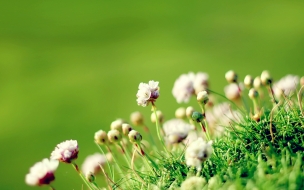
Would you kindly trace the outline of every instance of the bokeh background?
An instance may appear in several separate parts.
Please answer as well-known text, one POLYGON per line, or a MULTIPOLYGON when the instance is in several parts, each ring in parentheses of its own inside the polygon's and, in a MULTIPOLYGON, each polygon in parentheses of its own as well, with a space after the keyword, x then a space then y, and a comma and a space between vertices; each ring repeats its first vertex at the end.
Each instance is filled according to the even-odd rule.
MULTIPOLYGON (((26 186, 24 182, 25 175, 33 164, 49 156, 55 145, 65 140, 77 139, 80 147, 79 166, 86 156, 99 151, 93 143, 93 134, 100 129, 108 130, 111 122, 117 118, 129 119, 130 112, 142 111, 148 119, 151 109, 137 106, 135 94, 139 83, 154 80, 160 81, 161 95, 157 102, 158 108, 163 111, 167 119, 174 117, 174 110, 179 107, 171 93, 174 81, 182 73, 202 71, 209 74, 212 89, 222 93, 225 82, 224 75, 227 70, 234 69, 242 79, 246 74, 259 75, 263 69, 268 69, 276 80, 288 74, 304 75, 304 1, 189 1, 90 1, 60 0, 44 1, 38 0, 20 1, 0 1, 0 163, 1 169, 0 190, 27 190, 40 188, 26 186)), ((54 185, 58 189, 81 189, 81 181, 70 165, 60 164, 54 185)), ((39 189, 48 189, 46 186, 39 189)))

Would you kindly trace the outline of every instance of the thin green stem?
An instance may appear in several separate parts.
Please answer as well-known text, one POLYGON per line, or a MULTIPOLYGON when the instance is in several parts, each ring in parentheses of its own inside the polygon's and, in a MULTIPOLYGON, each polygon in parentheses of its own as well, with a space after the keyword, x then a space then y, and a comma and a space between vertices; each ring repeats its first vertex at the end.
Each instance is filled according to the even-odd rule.
POLYGON ((77 164, 76 163, 72 163, 72 165, 79 175, 84 182, 88 187, 90 190, 94 190, 95 189, 91 186, 90 182, 88 182, 80 171, 77 164))
MULTIPOLYGON (((114 178, 111 167, 110 166, 108 159, 106 159, 106 162, 110 172, 110 174, 112 177, 113 180, 114 178)), ((104 156, 105 154, 103 150, 97 142, 95 142, 95 143, 99 149, 102 153, 104 156)))

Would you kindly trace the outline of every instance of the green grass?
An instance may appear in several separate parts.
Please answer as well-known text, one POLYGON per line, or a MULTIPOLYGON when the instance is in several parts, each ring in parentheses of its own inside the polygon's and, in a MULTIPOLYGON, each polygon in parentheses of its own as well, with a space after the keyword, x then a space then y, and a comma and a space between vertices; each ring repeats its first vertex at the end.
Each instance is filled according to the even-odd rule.
MULTIPOLYGON (((160 81, 161 93, 158 105, 168 119, 173 117, 173 111, 179 106, 172 97, 171 92, 174 81, 180 74, 190 71, 205 71, 209 73, 212 89, 221 92, 225 83, 224 73, 231 68, 244 75, 248 74, 259 75, 262 70, 269 69, 276 80, 288 73, 303 75, 303 26, 303 1, 266 1, 246 2, 234 1, 229 3, 208 1, 180 2, 173 1, 161 2, 123 2, 97 1, 93 2, 67 1, 40 2, 34 1, 0 1, 0 135, 1 167, 5 174, 0 181, 0 189, 34 189, 25 185, 24 177, 31 165, 49 155, 57 143, 67 139, 78 139, 80 146, 79 162, 81 163, 87 155, 99 150, 93 145, 93 133, 99 129, 108 129, 111 122, 118 117, 128 118, 132 111, 141 110, 148 119, 151 110, 140 108, 136 105, 135 96, 138 84, 152 79, 160 81)), ((55 185, 60 189, 82 189, 77 176, 70 167, 64 165, 59 168, 55 185)))

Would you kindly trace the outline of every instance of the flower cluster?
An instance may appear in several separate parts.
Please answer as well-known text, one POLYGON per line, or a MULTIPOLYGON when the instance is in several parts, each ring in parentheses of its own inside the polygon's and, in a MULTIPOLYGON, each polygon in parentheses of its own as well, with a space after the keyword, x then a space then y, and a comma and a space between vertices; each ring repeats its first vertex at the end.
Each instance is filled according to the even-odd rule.
POLYGON ((51 159, 59 160, 59 161, 67 163, 71 163, 74 159, 77 159, 79 150, 78 145, 76 140, 68 140, 61 143, 56 146, 54 151, 51 154, 51 159))
POLYGON ((158 86, 159 82, 151 80, 148 84, 146 83, 140 83, 139 85, 137 95, 136 93, 137 99, 137 104, 144 107, 148 105, 150 101, 153 104, 155 101, 159 96, 159 88, 158 86))
POLYGON ((191 125, 183 120, 181 119, 171 119, 163 124, 163 128, 167 139, 166 139, 168 143, 172 144, 181 142, 182 141, 187 137, 189 132, 192 128, 192 125, 191 125))
POLYGON ((209 77, 207 73, 199 72, 196 74, 192 73, 194 72, 190 72, 187 74, 182 74, 175 82, 172 91, 173 96, 175 97, 177 102, 180 103, 185 102, 185 103, 189 102, 191 96, 200 92, 204 90, 207 90, 208 86, 208 81, 209 77))

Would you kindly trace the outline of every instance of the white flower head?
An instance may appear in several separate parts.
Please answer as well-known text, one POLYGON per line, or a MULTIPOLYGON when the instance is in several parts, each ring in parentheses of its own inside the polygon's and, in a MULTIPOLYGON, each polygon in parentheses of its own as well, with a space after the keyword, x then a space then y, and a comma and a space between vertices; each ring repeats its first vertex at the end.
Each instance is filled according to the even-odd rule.
POLYGON ((205 179, 201 177, 193 176, 186 179, 186 180, 182 182, 181 186, 181 190, 202 190, 203 188, 206 184, 207 183, 205 179))
POLYGON ((107 133, 105 131, 101 130, 100 130, 95 133, 94 138, 95 142, 97 142, 99 144, 104 144, 108 142, 108 140, 107 133))
POLYGON ((30 168, 30 172, 26 175, 25 180, 26 184, 33 186, 40 186, 46 184, 50 184, 55 178, 54 173, 56 170, 59 164, 59 161, 57 160, 50 160, 46 158, 41 161, 42 162, 37 162, 35 165, 30 168))
POLYGON ((292 75, 286 75, 286 76, 282 78, 277 82, 273 85, 275 96, 278 98, 284 93, 285 96, 287 96, 296 91, 296 89, 299 83, 300 79, 298 76, 292 75))
POLYGON ((189 124, 184 121, 185 120, 179 119, 171 119, 163 124, 163 128, 166 136, 167 142, 171 144, 178 143, 182 141, 187 137, 189 132, 192 128, 192 125, 189 124))
POLYGON ((202 162, 203 162, 208 159, 211 155, 213 150, 211 144, 212 146, 212 141, 206 142, 200 137, 189 145, 189 146, 186 150, 185 155, 186 163, 189 167, 190 166, 196 167, 197 170, 201 170, 202 166, 202 162))
POLYGON ((188 74, 184 74, 180 75, 178 79, 174 82, 174 85, 172 91, 173 96, 175 97, 178 103, 180 103, 185 102, 185 103, 189 102, 190 98, 193 94, 197 94, 199 92, 208 88, 208 79, 209 77, 207 73, 199 72, 196 74, 192 73, 194 72, 189 72, 188 74))
POLYGON ((148 84, 144 83, 140 83, 139 85, 137 95, 136 93, 137 99, 137 104, 144 107, 148 105, 150 101, 151 102, 154 103, 159 96, 159 85, 158 87, 159 82, 151 80, 148 84))
POLYGON ((99 153, 95 153, 95 154, 90 155, 86 157, 82 165, 82 170, 84 174, 86 174, 90 172, 94 173, 92 174, 97 174, 100 170, 101 169, 100 166, 102 166, 106 163, 107 159, 107 157, 106 156, 99 153))
POLYGON ((77 159, 79 150, 78 145, 76 140, 68 140, 61 143, 56 146, 54 151, 51 154, 51 159, 58 160, 62 162, 69 163, 73 162, 72 161, 72 160, 77 159))

